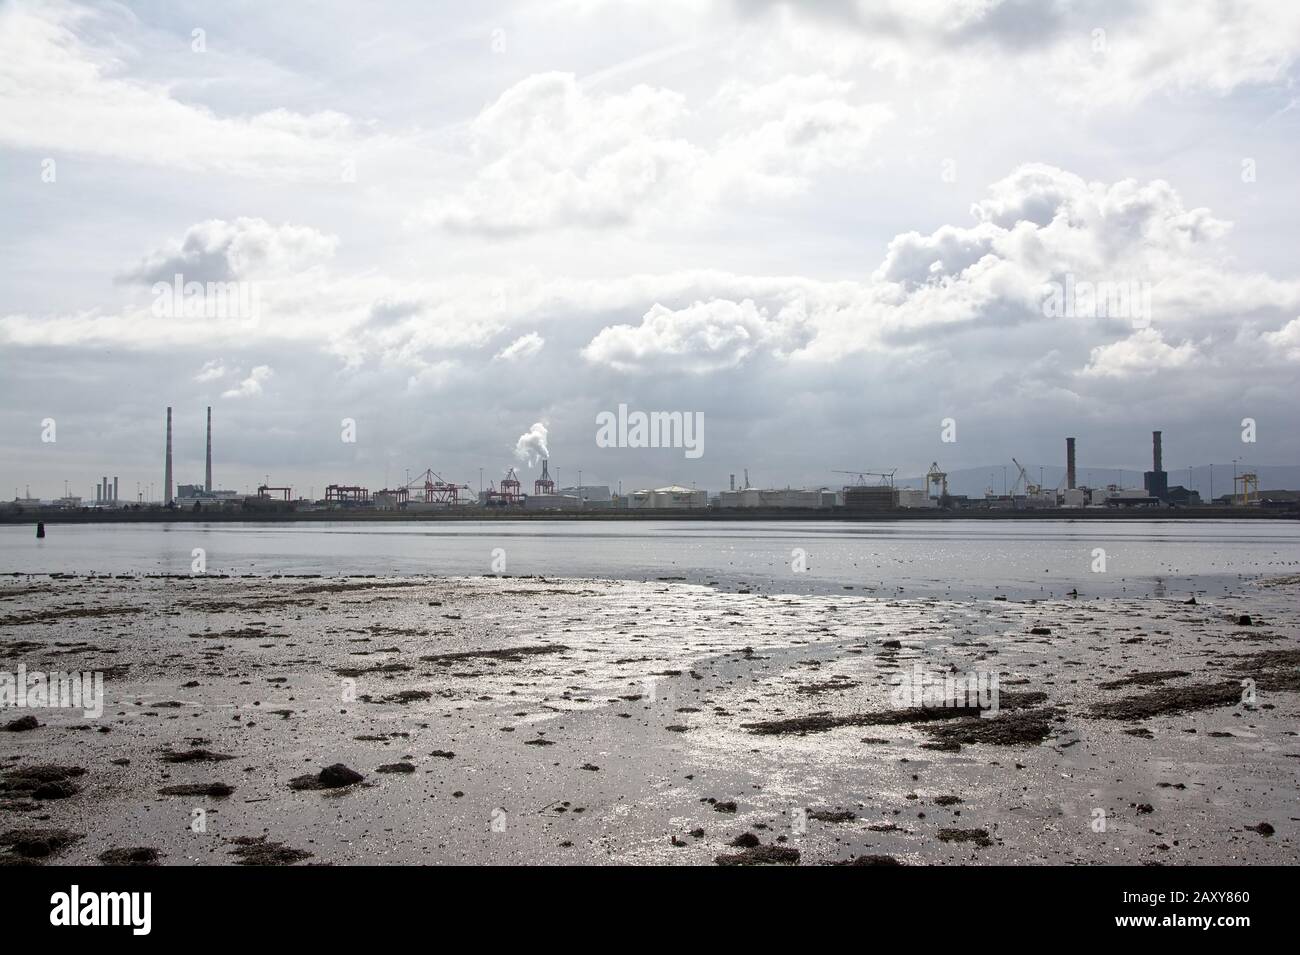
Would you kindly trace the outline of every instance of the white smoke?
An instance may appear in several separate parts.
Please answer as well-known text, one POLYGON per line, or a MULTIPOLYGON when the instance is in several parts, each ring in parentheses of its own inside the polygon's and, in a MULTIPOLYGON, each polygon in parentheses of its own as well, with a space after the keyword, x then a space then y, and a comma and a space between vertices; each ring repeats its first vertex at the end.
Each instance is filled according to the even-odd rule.
POLYGON ((532 425, 530 429, 517 439, 514 455, 521 461, 526 463, 528 467, 533 468, 541 458, 549 458, 549 452, 547 443, 548 433, 546 426, 541 421, 532 425))

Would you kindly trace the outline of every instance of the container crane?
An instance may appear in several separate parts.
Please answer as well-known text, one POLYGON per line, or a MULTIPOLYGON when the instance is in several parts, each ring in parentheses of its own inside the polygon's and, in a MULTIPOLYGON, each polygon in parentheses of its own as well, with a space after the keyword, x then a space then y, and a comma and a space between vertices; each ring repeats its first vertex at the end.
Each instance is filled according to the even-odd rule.
POLYGON ((460 503, 459 493, 463 490, 468 490, 469 486, 447 482, 438 474, 427 468, 425 472, 406 484, 405 489, 409 495, 412 491, 416 492, 415 500, 422 499, 423 503, 436 504, 456 505, 460 503))
POLYGON ((881 472, 866 470, 834 470, 833 473, 845 474, 853 476, 857 478, 857 485, 862 486, 867 486, 867 476, 880 477, 880 486, 887 486, 892 487, 894 482, 894 476, 897 470, 896 468, 888 472, 881 472))
POLYGON ((936 485, 940 487, 940 501, 945 500, 948 496, 947 478, 948 474, 939 470, 937 462, 932 462, 926 476, 926 495, 929 497, 930 488, 936 485))

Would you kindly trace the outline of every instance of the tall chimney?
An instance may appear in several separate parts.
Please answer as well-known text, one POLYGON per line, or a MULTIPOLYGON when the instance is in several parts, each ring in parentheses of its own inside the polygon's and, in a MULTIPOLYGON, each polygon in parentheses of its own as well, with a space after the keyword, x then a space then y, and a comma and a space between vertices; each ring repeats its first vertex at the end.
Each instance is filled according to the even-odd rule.
POLYGON ((730 475, 730 490, 733 491, 735 490, 735 477, 734 473, 730 475))
POLYGON ((119 477, 114 475, 112 489, 112 499, 114 504, 118 503, 119 497, 119 477))
POLYGON ((207 493, 211 493, 213 489, 212 482, 212 424, 211 407, 207 406, 207 430, 206 453, 205 490, 207 493))
POLYGON ((1076 485, 1076 449, 1075 445, 1076 439, 1073 437, 1067 437, 1067 489, 1075 489, 1076 485))
POLYGON ((1153 453, 1153 472, 1160 472, 1163 470, 1162 465, 1162 446, 1161 431, 1152 431, 1153 453))
POLYGON ((173 496, 172 489, 173 479, 172 456, 172 409, 169 405, 167 410, 165 468, 163 505, 168 505, 172 502, 173 496))

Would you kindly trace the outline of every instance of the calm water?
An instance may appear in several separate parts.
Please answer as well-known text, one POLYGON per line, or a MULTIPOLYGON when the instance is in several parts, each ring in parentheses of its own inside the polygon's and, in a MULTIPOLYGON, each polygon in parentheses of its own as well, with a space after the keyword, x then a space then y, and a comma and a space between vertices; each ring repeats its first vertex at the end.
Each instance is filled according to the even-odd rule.
POLYGON ((887 595, 1018 596, 1059 595, 1075 587, 1084 595, 1222 593, 1258 576, 1300 573, 1300 524, 1277 522, 1015 522, 785 523, 490 522, 411 523, 52 525, 45 541, 36 540, 31 526, 0 526, 0 572, 131 573, 189 573, 193 548, 204 548, 209 573, 429 574, 474 575, 492 573, 493 549, 503 549, 507 574, 645 579, 677 577, 730 589, 750 587, 763 592, 862 592, 887 595), (1096 548, 1105 550, 1105 572, 1093 572, 1096 548), (806 572, 793 571, 797 548, 806 553, 806 572))

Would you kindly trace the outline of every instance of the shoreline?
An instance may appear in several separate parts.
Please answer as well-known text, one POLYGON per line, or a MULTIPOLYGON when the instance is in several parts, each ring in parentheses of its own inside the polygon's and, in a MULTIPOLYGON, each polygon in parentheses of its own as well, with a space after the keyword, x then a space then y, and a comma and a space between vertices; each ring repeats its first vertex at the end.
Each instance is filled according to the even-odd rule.
POLYGON ((936 521, 1049 521, 1069 523, 1095 521, 1180 522, 1191 521, 1300 521, 1300 507, 1271 508, 1245 507, 1151 508, 1152 507, 1109 508, 998 510, 887 509, 879 511, 834 509, 660 509, 604 511, 530 511, 523 509, 412 512, 347 509, 312 511, 274 510, 209 510, 199 512, 150 508, 140 510, 70 512, 56 509, 0 514, 0 525, 20 525, 180 523, 463 522, 543 521, 618 522, 841 522, 846 523, 936 521))
POLYGON ((64 710, 0 710, 0 727, 29 714, 39 726, 0 733, 0 863, 92 864, 137 854, 165 864, 421 863, 924 864, 1182 863, 1293 864, 1300 860, 1295 809, 1300 621, 1294 576, 1216 598, 967 599, 728 593, 695 584, 530 577, 257 577, 58 578, 0 585, 0 667, 105 673, 106 703, 100 720, 64 710), (895 709, 893 683, 916 670, 998 675, 1002 709, 993 719, 895 709), (1245 674, 1259 695, 1248 701, 1235 684, 1245 674))

